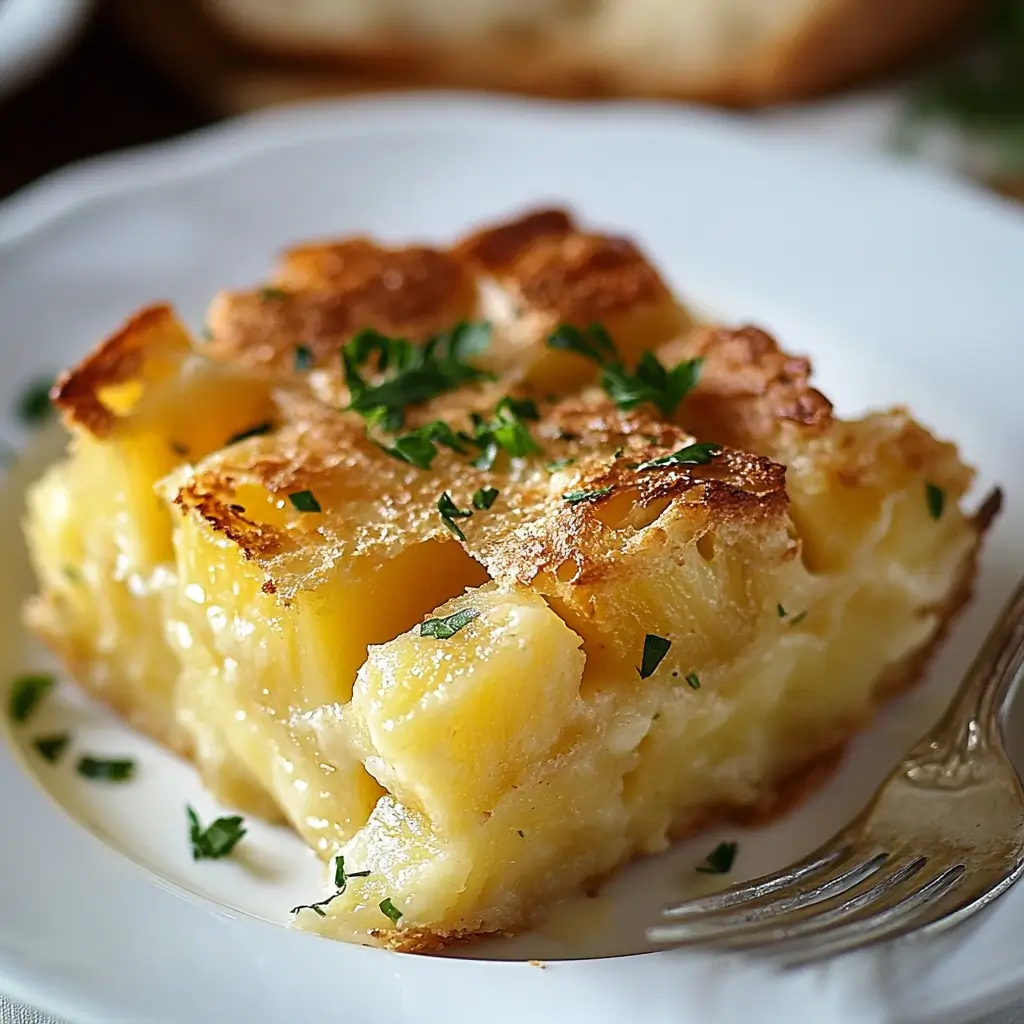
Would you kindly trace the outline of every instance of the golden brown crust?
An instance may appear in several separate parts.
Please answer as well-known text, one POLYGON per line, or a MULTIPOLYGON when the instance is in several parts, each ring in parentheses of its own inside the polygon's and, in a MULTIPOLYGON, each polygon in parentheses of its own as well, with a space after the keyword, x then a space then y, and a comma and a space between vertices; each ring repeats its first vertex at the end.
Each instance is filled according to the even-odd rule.
POLYGON ((270 56, 300 61, 303 67, 341 65, 349 78, 354 71, 377 77, 384 83, 489 88, 568 97, 627 95, 665 96, 739 107, 766 105, 805 97, 839 88, 896 66, 901 61, 953 37, 980 11, 978 0, 826 0, 785 38, 765 40, 704 68, 639 60, 614 62, 604 52, 589 52, 575 39, 559 40, 547 35, 479 37, 466 44, 414 38, 400 32, 350 39, 347 43, 318 46, 309 41, 297 43, 225 21, 218 23, 227 36, 237 43, 270 56))
POLYGON ((443 251, 421 247, 387 249, 364 239, 301 246, 285 254, 277 273, 275 287, 219 295, 210 310, 208 321, 212 336, 207 351, 215 359, 281 375, 291 372, 298 344, 309 350, 315 363, 336 365, 340 347, 362 328, 372 328, 387 334, 420 342, 470 316, 475 303, 475 287, 464 265, 443 251))
MULTIPOLYGON (((680 464, 639 471, 639 464, 671 454, 695 440, 643 408, 624 414, 599 391, 541 407, 541 421, 530 425, 542 451, 509 465, 502 455, 493 471, 472 467, 472 445, 462 454, 442 447, 428 473, 389 456, 367 437, 363 420, 293 396, 290 401, 292 419, 276 434, 253 439, 205 459, 173 499, 182 512, 197 514, 264 569, 270 589, 287 598, 319 578, 329 566, 350 563, 374 551, 376 558, 392 556, 406 546, 432 539, 452 540, 435 509, 438 496, 447 491, 459 507, 468 509, 475 489, 492 486, 504 493, 500 502, 466 528, 465 548, 494 577, 528 582, 569 562, 577 567, 574 584, 591 583, 617 570, 629 531, 608 529, 599 516, 605 501, 618 493, 641 508, 664 502, 661 523, 666 528, 678 519, 715 523, 739 519, 753 523, 785 514, 785 468, 763 457, 727 449, 705 465, 680 464), (322 507, 321 514, 298 515, 284 527, 255 521, 249 512, 237 511, 236 489, 253 484, 283 500, 289 493, 310 489, 322 507), (597 499, 571 503, 563 495, 581 491, 598 492, 597 499), (570 463, 555 477, 544 465, 557 459, 570 463)), ((439 404, 433 414, 450 421, 439 404)))
POLYGON ((183 357, 190 349, 190 339, 170 306, 166 304, 156 304, 140 310, 73 368, 58 378, 51 392, 51 399, 63 413, 66 422, 82 428, 99 437, 108 436, 118 416, 103 400, 102 390, 137 380, 145 375, 146 364, 165 356, 173 360, 183 357))
POLYGON ((527 212, 507 222, 482 228, 459 241, 454 250, 457 256, 489 273, 501 274, 509 271, 523 253, 541 239, 563 237, 577 230, 572 214, 562 209, 547 209, 527 212))
POLYGON ((583 326, 644 304, 669 304, 673 299, 656 269, 630 240, 600 235, 576 233, 559 236, 539 237, 513 261, 507 272, 524 303, 542 312, 554 314, 559 320, 583 326))
POLYGON ((659 349, 658 355, 666 365, 674 365, 685 359, 699 358, 703 360, 697 387, 680 407, 679 420, 684 427, 703 437, 715 438, 723 443, 760 451, 777 436, 780 426, 789 423, 805 431, 820 432, 833 422, 832 405, 810 382, 812 367, 808 358, 792 356, 780 349, 775 339, 760 328, 749 326, 733 329, 715 325, 704 325, 659 349))

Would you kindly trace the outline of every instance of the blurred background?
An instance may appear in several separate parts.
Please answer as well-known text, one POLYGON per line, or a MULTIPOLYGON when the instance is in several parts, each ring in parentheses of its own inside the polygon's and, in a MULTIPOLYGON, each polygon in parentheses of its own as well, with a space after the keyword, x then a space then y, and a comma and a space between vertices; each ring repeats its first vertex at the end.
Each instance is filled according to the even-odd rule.
POLYGON ((233 114, 308 98, 384 89, 425 87, 491 89, 599 101, 623 96, 677 99, 730 106, 791 131, 811 128, 859 144, 898 147, 1024 199, 1024 0, 0 0, 0 195, 8 194, 46 172, 82 157, 179 134, 233 114))

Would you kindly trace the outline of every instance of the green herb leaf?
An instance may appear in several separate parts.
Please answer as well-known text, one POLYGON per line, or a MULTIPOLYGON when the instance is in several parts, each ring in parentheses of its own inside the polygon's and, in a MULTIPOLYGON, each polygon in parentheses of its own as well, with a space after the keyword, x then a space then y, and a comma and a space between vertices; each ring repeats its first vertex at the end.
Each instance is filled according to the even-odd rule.
POLYGON ((478 510, 486 510, 491 508, 500 492, 497 488, 491 487, 487 487, 476 490, 472 497, 472 505, 478 510))
POLYGON ((385 415, 389 430, 401 425, 404 410, 407 406, 420 404, 471 381, 493 379, 493 375, 469 363, 466 357, 487 348, 491 332, 490 323, 460 323, 451 330, 433 337, 422 345, 415 345, 403 339, 391 338, 372 329, 365 329, 344 346, 341 354, 345 380, 350 392, 349 408, 378 422, 385 415), (367 368, 385 375, 385 379, 375 384, 368 383, 361 372, 367 368))
POLYGON ((231 445, 253 437, 265 435, 271 431, 274 425, 269 421, 263 421, 233 435, 227 440, 226 444, 231 445))
POLYGON ((267 286, 260 289, 259 296, 262 301, 279 301, 288 298, 288 292, 278 287, 267 286))
POLYGON ((393 924, 397 925, 404 914, 394 906, 389 896, 380 902, 379 908, 385 916, 389 918, 393 924))
POLYGON ((731 870, 738 848, 738 844, 734 842, 723 842, 718 845, 706 858, 704 863, 696 868, 698 872, 708 874, 725 874, 731 870))
POLYGON ((584 329, 568 324, 561 324, 548 338, 547 346, 554 350, 574 352, 601 365, 619 361, 619 355, 616 345, 601 324, 594 323, 584 329))
POLYGON ((305 490, 288 494, 288 498, 294 509, 300 512, 313 513, 318 513, 322 511, 321 506, 310 490, 305 490))
POLYGON ((703 361, 699 358, 683 361, 671 370, 665 367, 651 351, 644 351, 634 372, 627 370, 615 343, 601 325, 593 324, 584 330, 564 323, 548 338, 548 347, 557 350, 574 352, 597 363, 602 369, 600 381, 602 387, 620 409, 629 410, 644 402, 651 402, 666 417, 672 416, 681 401, 697 385, 703 361))
POLYGON ((299 344, 294 351, 294 370, 297 372, 306 372, 313 368, 314 364, 314 358, 311 349, 305 345, 299 344))
POLYGON ((303 910, 312 910, 321 918, 326 917, 325 907, 343 894, 345 890, 341 889, 325 899, 308 905, 299 905, 292 907, 290 913, 294 915, 299 913, 303 910))
POLYGON ((943 513, 945 505, 945 494, 944 490, 928 481, 925 486, 926 500, 928 511, 931 518, 936 521, 940 519, 943 513))
POLYGON ((187 446, 180 442, 175 440, 170 440, 170 448, 174 454, 180 457, 186 457, 190 454, 190 450, 187 446))
POLYGON ((420 637, 429 637, 437 639, 446 639, 450 638, 480 615, 479 611, 471 608, 463 609, 443 618, 427 620, 420 624, 419 633, 420 637))
POLYGON ((777 603, 777 614, 780 619, 785 617, 787 613, 784 607, 781 603, 777 603))
POLYGON ((347 885, 348 880, 352 878, 359 878, 369 876, 371 872, 367 870, 356 872, 346 872, 343 855, 338 855, 335 859, 335 874, 334 879, 335 885, 340 891, 344 891, 347 885))
POLYGON ((712 443, 696 443, 686 446, 674 453, 642 463, 637 467, 638 471, 681 465, 707 465, 722 452, 722 446, 712 443))
POLYGON ((808 612, 805 610, 800 613, 794 617, 790 621, 790 626, 797 626, 806 619, 808 612))
POLYGON ((545 468, 550 472, 555 472, 574 464, 576 460, 573 458, 567 457, 545 462, 545 468))
POLYGON ((567 493, 562 495, 563 500, 573 507, 581 503, 596 501, 606 496, 612 492, 613 488, 612 486, 590 490, 581 490, 567 493))
POLYGON ((49 763, 56 763, 61 757, 70 741, 70 734, 65 732, 44 737, 40 737, 33 741, 33 745, 42 758, 49 763))
POLYGON ((651 676, 656 670, 668 652, 671 646, 671 641, 653 634, 647 634, 645 637, 641 665, 638 670, 640 678, 645 679, 651 676))
POLYGON ((50 418, 54 411, 54 407, 49 396, 53 383, 52 379, 39 378, 25 385, 18 398, 16 404, 16 413, 19 420, 27 426, 38 426, 50 418))
POLYGON ((689 673, 684 678, 688 685, 695 690, 700 689, 701 685, 699 677, 696 673, 689 673))
POLYGON ((187 804, 186 808, 189 825, 189 837, 194 861, 205 859, 217 859, 228 856, 237 844, 246 834, 242 816, 219 817, 204 829, 201 825, 197 815, 193 808, 187 804))
POLYGON ((396 437, 392 445, 378 444, 382 451, 396 459, 406 462, 423 470, 429 470, 437 453, 437 444, 442 445, 463 454, 467 452, 471 439, 466 435, 455 431, 447 424, 440 420, 436 420, 396 437))
POLYGON ((449 493, 445 491, 436 504, 443 523, 448 530, 461 541, 466 541, 465 535, 459 526, 453 521, 457 518, 467 518, 472 516, 472 510, 460 510, 454 503, 449 493))
POLYGON ((133 760, 125 758, 111 759, 102 759, 86 755, 80 758, 77 767, 78 774, 87 779, 103 781, 120 782, 130 780, 134 774, 135 764, 133 760))
POLYGON ((55 678, 52 674, 44 673, 34 673, 23 675, 15 679, 13 684, 10 701, 10 716, 17 723, 23 723, 29 718, 39 704, 55 685, 55 678))

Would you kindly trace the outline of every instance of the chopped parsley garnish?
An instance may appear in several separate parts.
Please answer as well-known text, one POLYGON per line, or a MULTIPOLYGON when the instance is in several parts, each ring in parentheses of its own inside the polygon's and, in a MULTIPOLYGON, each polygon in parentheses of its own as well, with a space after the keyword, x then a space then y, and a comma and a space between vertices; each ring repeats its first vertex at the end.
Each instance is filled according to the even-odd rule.
POLYGON ((27 721, 38 705, 54 686, 55 678, 52 674, 44 673, 34 673, 21 676, 15 679, 10 697, 10 715, 15 722, 20 723, 27 721))
POLYGON ((190 450, 188 446, 176 440, 170 440, 170 448, 174 454, 180 457, 186 457, 190 454, 190 450))
POLYGON ((739 845, 735 842, 723 842, 718 845, 706 858, 703 864, 695 868, 698 872, 708 874, 725 874, 731 870, 739 845))
POLYGON ((945 504, 945 491, 931 482, 927 482, 925 486, 926 501, 929 514, 932 519, 936 521, 940 519, 943 513, 945 504))
POLYGON ((707 465, 722 451, 722 447, 714 443, 697 443, 688 445, 674 453, 641 463, 637 468, 638 471, 681 465, 707 465))
POLYGON ((226 443, 231 445, 253 437, 265 435, 272 430, 273 425, 269 420, 256 424, 231 436, 226 443))
POLYGON ((641 679, 646 679, 654 673, 668 652, 671 646, 671 641, 653 634, 647 634, 645 637, 641 665, 638 670, 639 675, 641 679))
POLYGON ((420 637, 429 637, 437 639, 447 639, 451 637, 479 616, 480 612, 474 608, 463 609, 443 618, 427 620, 420 624, 419 633, 420 637))
POLYGON ((26 385, 18 396, 16 403, 16 414, 20 421, 28 426, 34 426, 42 424, 52 415, 54 408, 50 398, 50 391, 53 383, 52 379, 39 378, 26 385))
POLYGON ((697 673, 689 673, 684 677, 687 684, 694 690, 700 689, 701 685, 699 677, 697 673))
POLYGON ((446 490, 436 504, 444 525, 456 538, 462 541, 466 540, 465 534, 454 520, 458 518, 467 518, 472 516, 472 511, 459 509, 452 500, 450 495, 446 490))
POLYGON ((798 625, 806 619, 808 612, 805 610, 800 613, 796 616, 790 620, 790 625, 794 626, 798 625))
POLYGON ((313 368, 314 362, 313 353, 309 347, 300 344, 296 348, 294 354, 294 370, 297 372, 305 372, 313 368))
POLYGON ((472 497, 472 503, 475 509, 480 510, 485 510, 490 509, 499 495, 499 489, 492 487, 487 487, 476 490, 472 497))
POLYGON ((356 872, 346 872, 343 855, 338 855, 335 859, 335 885, 340 891, 344 891, 350 878, 355 878, 368 877, 371 872, 367 870, 356 872))
POLYGON ((513 457, 521 457, 538 452, 540 448, 529 432, 525 420, 538 418, 534 403, 506 397, 497 404, 493 417, 487 421, 478 416, 474 417, 474 433, 471 441, 481 450, 481 455, 472 463, 475 468, 487 470, 492 468, 499 452, 503 450, 513 457))
POLYGON ((259 294, 262 301, 279 301, 288 297, 288 292, 278 287, 267 286, 260 289, 259 294))
POLYGON ((402 425, 405 406, 420 404, 470 381, 493 379, 493 375, 471 364, 466 358, 486 348, 490 339, 491 325, 485 322, 473 323, 463 322, 446 332, 434 336, 421 346, 402 339, 389 337, 371 328, 364 329, 342 348, 341 355, 345 379, 350 395, 349 408, 393 431, 402 425), (368 383, 361 371, 367 368, 386 376, 377 384, 368 383))
POLYGON ((570 457, 567 457, 549 461, 545 463, 545 468, 550 472, 555 472, 574 464, 576 460, 570 457))
POLYGON ((135 764, 133 760, 125 758, 105 759, 85 755, 79 759, 77 767, 78 774, 87 779, 103 781, 120 782, 130 780, 134 774, 135 764))
POLYGON ((651 351, 645 351, 638 362, 634 372, 628 372, 614 342, 601 324, 593 324, 584 330, 564 323, 548 338, 548 346, 553 349, 574 352, 594 361, 601 367, 600 385, 621 410, 629 410, 646 401, 655 405, 664 416, 671 417, 682 400, 697 385, 703 360, 699 358, 684 361, 671 369, 666 368, 651 351))
POLYGON ((470 441, 467 435, 456 432, 447 424, 440 420, 436 420, 396 437, 391 445, 378 444, 382 451, 391 456, 423 470, 429 470, 437 453, 437 445, 440 444, 464 454, 470 441))
POLYGON ((335 870, 334 881, 337 891, 321 901, 306 905, 299 905, 291 908, 291 914, 297 914, 303 910, 311 910, 321 917, 326 917, 325 907, 345 893, 349 879, 367 877, 372 873, 368 870, 356 872, 345 872, 344 857, 340 855, 335 858, 335 870))
POLYGON ((75 566, 69 565, 65 565, 61 567, 61 571, 64 577, 71 583, 77 584, 82 582, 82 576, 80 571, 75 566))
POLYGON ((306 905, 299 905, 292 907, 290 912, 294 915, 303 910, 311 910, 321 917, 326 917, 325 907, 343 894, 345 890, 341 890, 320 901, 306 905))
POLYGON ((294 509, 300 512, 318 513, 322 511, 319 503, 310 490, 304 490, 288 494, 288 498, 294 509))
POLYGON ((779 618, 785 618, 787 614, 786 610, 782 604, 778 602, 777 607, 777 613, 779 618))
POLYGON ((389 918, 393 924, 397 925, 403 915, 402 912, 395 907, 390 897, 387 897, 379 903, 379 908, 385 916, 389 918))
POLYGON ((612 492, 613 488, 612 486, 590 490, 581 490, 567 493, 562 495, 563 500, 569 505, 574 506, 586 502, 596 501, 606 496, 612 492))
POLYGON ((194 861, 205 859, 217 859, 228 856, 236 845, 247 833, 243 823, 244 819, 240 816, 219 817, 204 829, 200 824, 197 814, 191 806, 187 805, 186 809, 189 825, 189 837, 194 861))
POLYGON ((52 764, 58 761, 67 747, 71 738, 69 733, 62 733, 38 738, 33 741, 33 746, 44 760, 52 764))

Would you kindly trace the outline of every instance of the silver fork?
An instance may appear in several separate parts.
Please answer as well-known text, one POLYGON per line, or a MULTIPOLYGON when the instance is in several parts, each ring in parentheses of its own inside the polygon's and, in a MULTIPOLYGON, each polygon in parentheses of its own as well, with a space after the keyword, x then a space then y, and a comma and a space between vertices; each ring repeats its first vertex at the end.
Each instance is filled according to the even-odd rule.
POLYGON ((937 726, 915 745, 855 820, 809 857, 781 871, 733 887, 719 893, 665 907, 667 922, 648 930, 649 940, 663 947, 701 946, 721 951, 766 952, 793 966, 925 930, 933 932, 959 923, 999 897, 1024 873, 1024 790, 1004 747, 999 717, 1001 707, 1024 662, 1024 584, 1022 580, 978 654, 955 699, 937 726))

